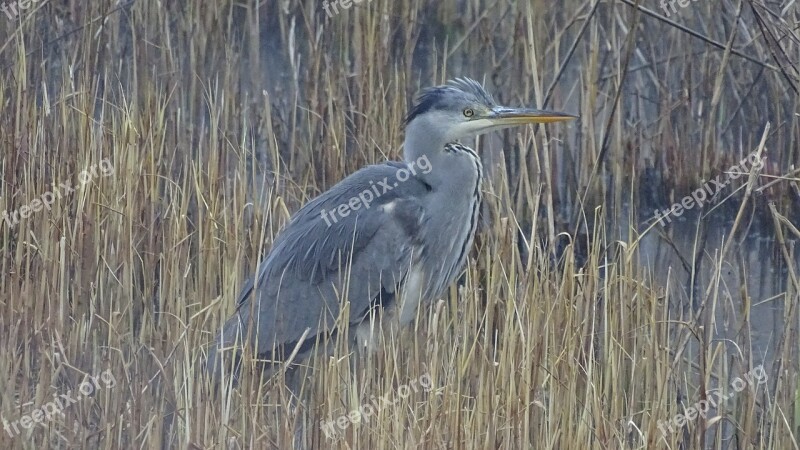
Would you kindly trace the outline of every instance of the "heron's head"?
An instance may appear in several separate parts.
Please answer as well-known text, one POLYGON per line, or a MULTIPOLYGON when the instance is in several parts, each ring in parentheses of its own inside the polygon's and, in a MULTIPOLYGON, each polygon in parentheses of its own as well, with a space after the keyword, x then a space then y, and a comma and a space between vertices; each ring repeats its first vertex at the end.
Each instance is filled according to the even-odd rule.
POLYGON ((513 108, 498 105, 480 83, 468 78, 460 78, 450 81, 445 85, 428 88, 422 91, 405 121, 406 135, 406 142, 419 140, 429 145, 442 144, 479 135, 492 131, 524 124, 557 122, 575 119, 577 116, 565 113, 527 108, 513 108))

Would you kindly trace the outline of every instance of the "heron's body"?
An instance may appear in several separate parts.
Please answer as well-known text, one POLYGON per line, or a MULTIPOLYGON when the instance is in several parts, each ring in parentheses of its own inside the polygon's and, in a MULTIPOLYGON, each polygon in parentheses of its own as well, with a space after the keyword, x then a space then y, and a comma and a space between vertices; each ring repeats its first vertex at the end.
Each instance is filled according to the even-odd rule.
POLYGON ((519 123, 563 120, 573 117, 565 114, 530 110, 512 110, 498 107, 478 83, 465 79, 425 91, 409 115, 404 146, 404 162, 392 162, 364 167, 302 207, 276 239, 269 254, 259 267, 254 281, 248 282, 238 299, 236 312, 225 325, 210 355, 209 364, 215 367, 219 348, 249 343, 257 354, 279 359, 299 347, 301 351, 309 349, 317 340, 338 332, 345 323, 360 346, 372 347, 381 331, 397 328, 413 320, 420 306, 442 295, 463 269, 473 242, 481 201, 482 168, 479 157, 469 148, 453 142, 458 138, 519 123))

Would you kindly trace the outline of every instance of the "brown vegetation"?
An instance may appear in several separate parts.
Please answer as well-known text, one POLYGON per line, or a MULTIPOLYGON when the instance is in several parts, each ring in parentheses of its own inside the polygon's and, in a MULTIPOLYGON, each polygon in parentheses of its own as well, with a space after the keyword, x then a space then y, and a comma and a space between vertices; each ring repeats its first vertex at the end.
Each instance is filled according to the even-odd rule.
POLYGON ((93 393, 18 435, 0 431, 0 448, 290 448, 296 434, 311 448, 504 448, 796 448, 800 424, 798 374, 798 233, 800 140, 797 6, 757 1, 694 1, 664 22, 655 0, 635 8, 636 1, 365 0, 329 19, 318 1, 290 0, 196 2, 54 0, 34 3, 16 24, 0 14, 0 212, 20 213, 18 223, 0 218, 0 415, 10 424, 107 370, 117 383, 97 386, 93 393), (490 173, 482 228, 462 285, 419 316, 414 328, 370 358, 353 365, 346 348, 311 361, 299 409, 281 377, 261 384, 250 369, 237 389, 214 393, 201 375, 203 348, 233 309, 236 293, 294 210, 364 164, 401 157, 402 119, 418 88, 460 75, 482 79, 500 102, 564 110, 582 115, 574 124, 514 130, 483 139, 480 146, 490 173), (653 208, 664 209, 755 150, 767 155, 767 167, 737 180, 715 203, 732 214, 720 244, 647 222, 653 208), (752 298, 745 272, 737 285, 724 282, 754 216, 773 238, 769 252, 783 274, 771 298, 752 298), (653 273, 640 246, 647 235, 689 243, 688 272, 702 259, 708 272, 696 293, 673 289, 671 272, 653 273), (705 391, 728 383, 763 363, 768 382, 747 387, 709 414, 663 436, 658 425, 706 397, 705 391), (780 305, 782 327, 769 340, 770 362, 753 346, 751 308, 758 302, 780 305), (330 440, 320 425, 387 394, 394 403, 330 440), (400 387, 429 376, 433 387, 400 397, 400 387), (32 202, 58 190, 53 184, 72 183, 47 209, 32 202), (79 175, 107 159, 114 174, 79 175))

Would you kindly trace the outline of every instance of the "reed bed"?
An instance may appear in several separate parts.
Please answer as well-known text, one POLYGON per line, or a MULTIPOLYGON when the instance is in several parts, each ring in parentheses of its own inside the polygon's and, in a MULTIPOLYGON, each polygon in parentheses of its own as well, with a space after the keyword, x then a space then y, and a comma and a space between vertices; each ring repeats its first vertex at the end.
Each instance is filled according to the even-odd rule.
POLYGON ((412 449, 798 448, 798 306, 800 287, 797 250, 800 224, 797 6, 792 2, 692 2, 667 16, 655 1, 367 0, 329 16, 318 1, 129 2, 54 0, 34 3, 13 21, 0 14, 0 215, 0 292, 0 445, 4 448, 217 448, 412 449), (501 104, 541 106, 581 114, 575 124, 519 129, 483 138, 477 143, 489 173, 480 232, 466 272, 449 294, 419 314, 414 325, 369 357, 355 358, 347 347, 297 363, 287 374, 264 379, 249 360, 239 387, 213 388, 202 372, 205 347, 234 308, 236 295, 293 211, 363 165, 401 157, 402 121, 417 89, 461 75, 481 79, 501 104), (740 176, 696 214, 694 234, 652 219, 651 210, 667 208, 754 152, 767 163, 740 176), (777 268, 770 297, 753 296, 752 272, 741 250, 755 228, 770 239, 762 258, 777 268), (659 241, 691 248, 682 267, 654 268, 644 243, 657 235, 659 241), (769 359, 752 336, 764 329, 750 312, 762 304, 776 305, 778 327, 769 338, 769 359), (726 397, 701 417, 687 409, 717 395, 726 397))

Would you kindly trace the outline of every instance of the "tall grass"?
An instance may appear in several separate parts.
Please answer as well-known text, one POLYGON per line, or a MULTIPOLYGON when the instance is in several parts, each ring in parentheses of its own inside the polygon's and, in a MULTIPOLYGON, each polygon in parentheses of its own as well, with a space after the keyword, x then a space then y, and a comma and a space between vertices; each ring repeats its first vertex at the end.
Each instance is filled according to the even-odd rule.
POLYGON ((665 22, 656 3, 604 2, 370 0, 328 18, 317 1, 217 2, 83 2, 61 0, 38 4, 15 23, 0 15, 0 212, 17 213, 64 182, 76 189, 14 224, 0 220, 0 416, 21 432, 0 432, 0 446, 11 448, 458 448, 798 448, 798 328, 798 141, 797 7, 756 2, 693 2, 665 22), (458 76, 479 77, 502 104, 548 107, 581 114, 576 124, 513 130, 478 142, 490 176, 478 239, 465 275, 449 295, 420 313, 414 325, 367 358, 354 360, 343 345, 331 356, 317 356, 292 371, 300 381, 293 391, 281 375, 265 383, 249 369, 237 389, 214 391, 202 376, 201 355, 224 319, 232 313, 237 292, 294 210, 363 165, 401 157, 402 120, 417 89, 458 76), (714 204, 731 215, 728 224, 702 219, 695 237, 648 221, 652 207, 666 208, 756 149, 768 157, 766 168, 738 180, 714 204), (755 298, 741 248, 756 217, 773 241, 766 255, 780 272, 774 296, 755 298), (116 380, 38 424, 24 429, 19 419, 107 370, 116 380), (753 343, 753 307, 766 303, 780 305, 780 327, 769 341, 774 357, 767 361, 753 343), (665 242, 687 242, 691 250, 685 266, 654 270, 643 242, 659 233, 665 242), (707 415, 665 434, 658 428, 719 386, 731 398, 707 415), (371 417, 327 435, 321 425, 371 402, 374 395, 393 401, 371 417), (764 362, 767 382, 733 392, 730 383, 764 362), (81 178, 81 172, 106 160, 114 174, 81 178), (702 229, 722 226, 723 242, 704 239, 702 229), (431 389, 402 390, 425 375, 431 389), (683 283, 683 270, 703 283, 683 283), (729 282, 734 267, 742 268, 735 284, 729 282))

